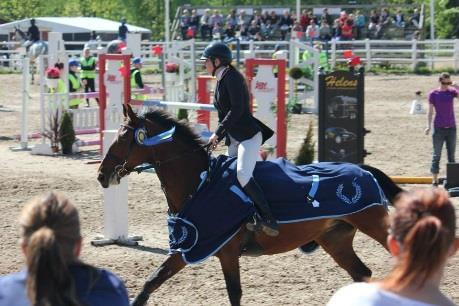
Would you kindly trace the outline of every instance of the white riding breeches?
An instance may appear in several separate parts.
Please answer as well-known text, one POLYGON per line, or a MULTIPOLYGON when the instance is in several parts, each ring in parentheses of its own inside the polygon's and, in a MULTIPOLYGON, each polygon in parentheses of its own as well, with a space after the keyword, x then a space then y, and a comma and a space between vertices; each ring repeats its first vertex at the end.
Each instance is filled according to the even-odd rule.
POLYGON ((231 157, 237 157, 237 178, 241 186, 243 187, 249 182, 252 177, 253 172, 257 161, 261 159, 259 153, 260 148, 262 144, 262 135, 260 131, 251 138, 238 143, 239 142, 230 136, 230 144, 227 151, 227 155, 231 157))

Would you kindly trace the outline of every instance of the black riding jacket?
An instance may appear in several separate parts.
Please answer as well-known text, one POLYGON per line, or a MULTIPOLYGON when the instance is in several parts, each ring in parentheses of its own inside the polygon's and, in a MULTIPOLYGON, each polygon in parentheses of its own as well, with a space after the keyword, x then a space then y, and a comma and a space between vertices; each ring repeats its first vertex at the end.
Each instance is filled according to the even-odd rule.
POLYGON ((217 81, 215 92, 215 100, 214 105, 218 112, 219 124, 215 132, 219 138, 230 135, 235 139, 240 142, 251 138, 261 130, 264 142, 275 133, 270 128, 254 117, 250 111, 249 104, 249 92, 244 78, 240 72, 230 66, 223 73, 221 80, 217 81))

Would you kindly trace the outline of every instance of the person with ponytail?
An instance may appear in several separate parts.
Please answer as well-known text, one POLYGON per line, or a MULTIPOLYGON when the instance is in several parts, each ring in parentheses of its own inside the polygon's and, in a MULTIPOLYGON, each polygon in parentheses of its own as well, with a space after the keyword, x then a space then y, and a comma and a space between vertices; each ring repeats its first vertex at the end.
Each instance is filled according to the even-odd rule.
POLYGON ((82 262, 78 258, 81 252, 82 242, 78 212, 71 202, 63 195, 55 192, 51 192, 45 195, 32 199, 24 208, 20 216, 19 222, 22 230, 21 245, 26 260, 26 269, 20 272, 0 277, 0 306, 90 306, 101 305, 122 306, 129 305, 127 292, 121 280, 109 271, 96 268, 82 262))
POLYGON ((244 77, 236 68, 231 65, 232 53, 228 46, 220 42, 214 42, 206 47, 201 58, 208 73, 216 77, 217 81, 215 92, 215 101, 214 105, 218 113, 218 125, 215 132, 209 139, 213 151, 219 142, 224 137, 228 146, 228 156, 237 158, 237 178, 244 191, 253 201, 261 217, 260 221, 256 219, 255 223, 248 223, 247 228, 252 231, 260 229, 269 236, 275 236, 279 234, 278 224, 272 213, 268 203, 261 188, 252 176, 256 163, 259 158, 259 151, 262 144, 274 134, 273 130, 251 115, 249 104, 249 91, 244 77))
POLYGON ((396 260, 395 266, 386 278, 381 281, 366 283, 355 283, 342 288, 336 292, 327 305, 330 306, 345 305, 360 306, 398 305, 405 306, 451 306, 456 304, 443 294, 439 289, 447 259, 455 254, 459 248, 459 240, 456 236, 456 221, 455 210, 445 190, 440 188, 434 188, 425 190, 417 190, 402 194, 395 204, 396 210, 392 216, 390 229, 387 244, 389 250, 396 260))

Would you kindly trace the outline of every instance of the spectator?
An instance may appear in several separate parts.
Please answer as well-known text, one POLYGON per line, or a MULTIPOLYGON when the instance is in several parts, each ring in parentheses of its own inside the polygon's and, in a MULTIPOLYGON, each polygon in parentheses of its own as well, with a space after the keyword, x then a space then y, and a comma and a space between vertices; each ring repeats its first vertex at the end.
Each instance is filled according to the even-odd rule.
POLYGON ((260 11, 256 10, 254 10, 254 13, 252 17, 250 22, 254 21, 254 19, 259 27, 261 26, 262 19, 260 11))
POLYGON ((377 14, 375 10, 372 10, 370 13, 368 30, 369 30, 368 36, 371 37, 372 35, 372 33, 377 33, 375 32, 379 31, 379 23, 380 19, 378 14, 377 14))
POLYGON ((341 35, 341 27, 339 18, 338 18, 334 20, 332 31, 332 36, 339 39, 339 38, 341 35))
POLYGON ((320 25, 325 20, 329 26, 332 24, 333 24, 333 20, 332 16, 328 13, 328 9, 326 8, 324 8, 322 13, 320 25))
POLYGON ((221 40, 222 38, 223 30, 219 23, 215 23, 212 29, 212 34, 213 40, 221 40))
POLYGON ((84 263, 78 259, 82 246, 82 240, 78 212, 72 203, 63 195, 55 192, 32 199, 23 209, 19 220, 22 231, 21 244, 27 267, 20 272, 0 277, 0 302, 1 306, 12 305, 20 306, 39 305, 63 305, 70 306, 83 305, 94 306, 104 304, 104 305, 119 306, 129 305, 128 295, 122 282, 117 276, 106 270, 97 268, 84 263))
POLYGON ((391 216, 389 235, 387 239, 387 247, 396 260, 396 264, 388 276, 380 282, 362 283, 355 283, 344 287, 338 290, 327 304, 329 306, 368 306, 391 305, 435 305, 452 306, 456 304, 443 294, 439 287, 448 258, 453 256, 459 248, 459 239, 455 237, 456 227, 455 209, 448 197, 448 193, 442 189, 437 188, 433 189, 417 190, 402 194, 395 204, 396 212, 391 216))
POLYGON ((248 29, 249 37, 253 40, 256 35, 256 34, 260 32, 260 27, 258 25, 257 20, 253 19, 248 29))
POLYGON ((235 31, 233 26, 231 22, 227 21, 227 22, 223 31, 224 40, 225 42, 230 41, 235 37, 235 31))
POLYGON ((184 9, 180 18, 180 22, 181 36, 182 40, 187 40, 188 38, 187 32, 191 24, 191 19, 189 11, 186 9, 184 9))
POLYGON ((216 26, 217 24, 220 28, 222 27, 224 23, 223 22, 223 17, 219 12, 218 10, 214 10, 214 11, 210 18, 210 24, 212 28, 216 26))
POLYGON ((396 26, 400 28, 404 28, 405 26, 404 15, 400 9, 398 9, 396 15, 394 17, 394 21, 396 26))
POLYGON ((306 9, 302 11, 302 14, 300 18, 300 24, 302 27, 302 31, 306 31, 306 30, 310 23, 309 15, 307 10, 306 9))
POLYGON ((126 24, 126 18, 124 17, 122 17, 120 21, 121 23, 118 30, 118 39, 124 41, 124 42, 126 41, 126 37, 128 32, 128 28, 126 24))
POLYGON ((271 18, 268 12, 268 10, 267 12, 266 10, 262 12, 261 17, 261 26, 265 25, 269 22, 267 21, 271 21, 271 18))
POLYGON ((279 25, 280 19, 276 13, 275 11, 271 11, 270 17, 271 19, 271 23, 274 28, 277 29, 279 25))
POLYGON ((201 17, 200 21, 200 25, 201 39, 203 40, 207 40, 209 36, 210 39, 211 28, 210 25, 210 9, 206 9, 204 13, 201 17))
POLYGON ((425 130, 426 135, 429 133, 432 123, 433 112, 435 111, 434 128, 432 136, 433 146, 433 154, 431 168, 434 186, 438 184, 439 165, 443 143, 447 144, 446 145, 448 160, 450 163, 455 162, 456 134, 456 126, 453 101, 454 103, 454 98, 458 98, 458 94, 459 86, 452 84, 449 73, 442 73, 439 78, 440 87, 431 91, 429 94, 429 109, 427 119, 427 127, 425 130))
POLYGON ((281 31, 281 40, 285 40, 286 34, 290 32, 293 24, 293 20, 290 14, 289 10, 284 10, 284 12, 279 22, 279 27, 281 31))
POLYGON ((294 22, 294 24, 292 28, 291 35, 292 33, 292 39, 297 39, 301 40, 303 35, 303 28, 299 22, 294 22))
POLYGON ((365 28, 365 22, 366 24, 365 17, 358 9, 356 12, 355 23, 357 40, 362 38, 363 29, 365 28))
POLYGON ((412 15, 410 20, 411 24, 415 26, 415 27, 419 29, 420 27, 420 14, 417 8, 415 8, 412 15))
POLYGON ((345 22, 345 24, 341 26, 341 33, 339 37, 339 39, 344 41, 353 39, 353 23, 352 19, 347 19, 345 22))
POLYGON ((319 38, 319 29, 315 23, 313 19, 310 19, 310 23, 306 30, 306 39, 312 42, 318 38, 319 38))
POLYGON ((377 38, 381 38, 383 36, 384 30, 389 25, 391 20, 389 12, 387 8, 383 8, 380 15, 380 19, 376 35, 377 38))
POLYGON ((314 12, 310 10, 308 13, 309 20, 314 20, 314 22, 317 26, 319 24, 318 21, 317 17, 312 13, 314 12))
POLYGON ((225 29, 228 25, 233 29, 233 32, 236 28, 238 23, 238 19, 236 14, 236 10, 234 8, 227 17, 226 20, 226 25, 225 29))
POLYGON ((330 27, 326 20, 324 19, 323 19, 320 25, 319 30, 319 38, 323 41, 327 41, 331 39, 332 32, 330 27))
POLYGON ((247 29, 250 25, 250 23, 251 17, 247 15, 246 14, 245 10, 241 10, 239 16, 238 20, 238 24, 239 28, 245 27, 243 28, 247 29))
POLYGON ((347 12, 343 10, 343 11, 340 12, 339 20, 340 24, 340 26, 343 26, 345 24, 348 17, 347 14, 347 12))
POLYGON ((271 22, 271 18, 270 18, 265 21, 267 22, 262 24, 260 29, 261 31, 261 33, 266 39, 270 40, 272 37, 275 31, 275 29, 272 24, 271 22))
POLYGON ((195 9, 193 9, 191 13, 190 22, 190 26, 188 31, 189 33, 191 28, 191 31, 192 37, 189 37, 189 34, 188 37, 189 38, 195 38, 196 36, 197 31, 199 27, 199 17, 195 9))

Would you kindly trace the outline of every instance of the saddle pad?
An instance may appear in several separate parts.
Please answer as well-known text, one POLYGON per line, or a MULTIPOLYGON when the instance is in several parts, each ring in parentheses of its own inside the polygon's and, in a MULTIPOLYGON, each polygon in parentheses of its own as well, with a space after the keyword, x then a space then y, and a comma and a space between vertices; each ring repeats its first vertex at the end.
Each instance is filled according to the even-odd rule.
MULTIPOLYGON (((386 205, 386 200, 377 182, 370 173, 353 164, 325 162, 301 166, 297 166, 284 159, 277 159, 273 161, 258 162, 254 174, 256 181, 260 184, 271 207, 273 213, 279 223, 290 223, 318 219, 342 216, 355 213, 373 205, 386 205)), ((213 255, 231 239, 238 231, 241 225, 249 220, 256 211, 252 202, 243 191, 237 180, 236 173, 236 159, 222 155, 211 161, 211 170, 209 179, 206 172, 201 175, 202 182, 193 196, 185 205, 183 210, 177 215, 169 216, 168 220, 170 247, 170 252, 181 252, 184 260, 188 263, 198 263, 213 255)))

